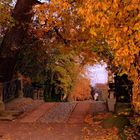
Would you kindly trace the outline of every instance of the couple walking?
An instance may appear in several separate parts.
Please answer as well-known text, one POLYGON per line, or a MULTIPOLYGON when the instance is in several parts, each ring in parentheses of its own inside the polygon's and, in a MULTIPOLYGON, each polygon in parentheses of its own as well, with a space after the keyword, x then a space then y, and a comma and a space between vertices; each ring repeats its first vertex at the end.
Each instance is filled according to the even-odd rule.
POLYGON ((101 90, 91 86, 91 95, 93 99, 93 100, 97 101, 102 100, 102 91, 101 90))

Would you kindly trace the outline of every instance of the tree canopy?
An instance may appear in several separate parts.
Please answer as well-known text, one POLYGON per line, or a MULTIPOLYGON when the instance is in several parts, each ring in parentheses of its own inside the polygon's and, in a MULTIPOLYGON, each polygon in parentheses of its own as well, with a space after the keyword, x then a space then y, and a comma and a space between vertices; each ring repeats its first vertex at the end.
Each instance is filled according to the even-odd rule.
MULTIPOLYGON (((140 0, 85 0, 55 0, 47 1, 44 3, 39 4, 34 0, 30 3, 26 1, 26 7, 23 12, 27 13, 22 15, 23 19, 19 18, 21 15, 16 14, 15 18, 14 16, 15 21, 22 22, 22 20, 25 26, 27 23, 24 17, 32 16, 32 20, 28 26, 28 32, 33 36, 41 41, 46 44, 48 44, 47 35, 50 35, 50 41, 54 43, 54 48, 57 47, 56 43, 59 42, 63 43, 63 51, 68 51, 68 52, 72 50, 79 55, 82 59, 82 63, 94 63, 103 59, 111 66, 115 67, 115 72, 120 74, 127 73, 134 83, 133 94, 133 103, 138 110, 140 109, 140 95, 140 91, 138 86, 140 81, 139 75, 140 67, 140 63, 139 59, 140 55, 140 0), (31 16, 27 9, 31 6, 33 7, 31 16), (52 32, 54 33, 52 36, 52 32)), ((8 14, 1 14, 2 17, 0 22, 0 26, 4 27, 5 20, 8 25, 11 20, 8 14)), ((0 10, 4 13, 4 10, 9 11, 2 7, 6 7, 2 0, 0 10)), ((17 3, 21 1, 23 2, 23 0, 18 0, 17 3)), ((19 9, 16 9, 16 13, 19 9)))

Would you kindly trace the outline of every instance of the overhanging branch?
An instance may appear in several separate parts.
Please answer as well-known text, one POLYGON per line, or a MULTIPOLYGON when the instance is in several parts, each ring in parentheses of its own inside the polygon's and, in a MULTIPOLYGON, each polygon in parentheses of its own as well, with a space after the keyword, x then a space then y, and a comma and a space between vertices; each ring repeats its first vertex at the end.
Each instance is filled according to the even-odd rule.
POLYGON ((69 43, 70 45, 70 40, 65 39, 60 33, 56 27, 54 27, 54 29, 56 33, 60 38, 61 39, 63 40, 64 44, 68 45, 69 43))

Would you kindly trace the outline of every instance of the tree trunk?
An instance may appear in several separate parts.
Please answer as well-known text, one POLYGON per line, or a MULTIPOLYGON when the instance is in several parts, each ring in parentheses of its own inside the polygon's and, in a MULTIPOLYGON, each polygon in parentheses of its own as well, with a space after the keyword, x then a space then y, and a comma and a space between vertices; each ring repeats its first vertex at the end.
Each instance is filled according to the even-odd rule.
POLYGON ((23 41, 27 36, 27 32, 29 25, 30 21, 31 23, 32 14, 31 10, 33 5, 36 4, 36 0, 18 0, 12 15, 15 20, 15 26, 13 27, 8 31, 4 37, 4 38, 0 47, 0 82, 3 82, 11 80, 16 62, 16 58, 18 53, 20 50, 22 46, 23 41))

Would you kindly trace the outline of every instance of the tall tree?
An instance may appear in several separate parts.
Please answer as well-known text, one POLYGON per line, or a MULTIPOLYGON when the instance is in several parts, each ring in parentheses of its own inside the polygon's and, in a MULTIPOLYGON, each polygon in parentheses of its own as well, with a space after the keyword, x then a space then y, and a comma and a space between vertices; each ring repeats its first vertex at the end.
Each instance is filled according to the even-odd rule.
POLYGON ((27 31, 28 31, 30 21, 31 23, 32 13, 32 9, 33 5, 37 4, 39 2, 36 0, 18 0, 13 11, 12 16, 13 17, 15 21, 15 25, 10 29, 8 30, 3 39, 2 43, 0 47, 0 82, 4 82, 9 80, 13 77, 12 76, 16 62, 16 58, 18 53, 22 47, 24 40, 28 35, 27 31))
MULTIPOLYGON (((133 104, 138 107, 135 108, 140 108, 140 102, 139 104, 138 94, 140 94, 138 90, 139 78, 138 80, 139 68, 139 62, 136 61, 136 56, 139 57, 140 47, 140 8, 139 4, 140 0, 113 0, 115 1, 107 0, 86 0, 88 1, 80 0, 51 0, 51 2, 35 7, 34 10, 36 12, 35 16, 34 29, 38 29, 39 35, 41 35, 40 31, 42 30, 47 32, 51 30, 55 31, 58 36, 64 43, 66 47, 64 48, 72 48, 78 53, 82 51, 82 56, 87 57, 93 58, 93 55, 88 55, 92 52, 97 52, 97 55, 103 54, 108 56, 109 51, 109 59, 112 58, 111 62, 123 72, 121 73, 127 73, 131 78, 134 81, 133 104), (96 42, 97 46, 93 45, 96 42), (103 52, 108 48, 108 51, 103 52)), ((16 61, 16 56, 22 45, 24 39, 27 35, 27 31, 32 15, 31 11, 32 7, 36 2, 35 0, 18 0, 15 8, 13 14, 14 19, 17 21, 12 29, 8 32, 4 38, 3 42, 0 49, 0 76, 1 81, 5 81, 10 79, 16 61)))
POLYGON ((97 47, 92 49, 92 43, 87 45, 87 41, 102 38, 105 40, 100 42, 102 44, 108 43, 110 54, 114 54, 111 61, 119 70, 120 75, 121 74, 125 73, 129 75, 130 78, 134 81, 133 90, 133 104, 136 108, 140 110, 140 101, 139 97, 140 93, 138 86, 140 82, 138 77, 140 68, 138 63, 136 60, 136 56, 140 57, 139 56, 140 48, 140 31, 139 33, 140 27, 140 0, 113 0, 115 1, 107 0, 86 0, 88 1, 80 0, 52 0, 50 4, 42 5, 41 7, 37 7, 36 10, 39 14, 40 27, 42 27, 47 30, 55 27, 60 28, 59 30, 65 39, 70 40, 72 42, 77 41, 79 45, 77 51, 80 47, 86 54, 93 50, 100 53, 104 49, 102 45, 98 45, 99 42, 96 43, 97 47), (46 13, 46 7, 48 11, 46 13))

